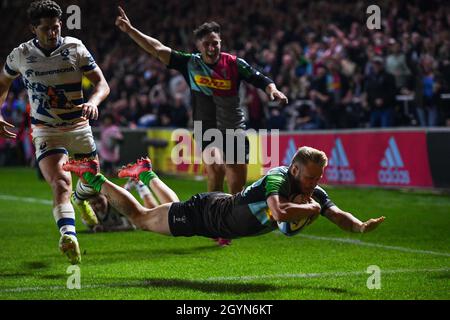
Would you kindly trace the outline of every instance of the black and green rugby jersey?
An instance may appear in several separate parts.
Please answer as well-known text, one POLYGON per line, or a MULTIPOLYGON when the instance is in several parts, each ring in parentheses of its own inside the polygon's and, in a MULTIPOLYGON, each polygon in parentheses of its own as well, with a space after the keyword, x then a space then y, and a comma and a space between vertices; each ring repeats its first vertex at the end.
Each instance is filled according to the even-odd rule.
POLYGON ((228 53, 221 53, 218 62, 213 65, 206 64, 199 53, 193 54, 172 50, 170 58, 170 62, 166 67, 180 71, 190 87, 192 100, 193 116, 193 121, 202 121, 203 131, 212 128, 217 128, 221 130, 230 129, 245 129, 245 121, 244 112, 239 102, 239 89, 240 81, 243 80, 263 90, 273 81, 252 67, 244 60, 228 53))
MULTIPOLYGON (((233 208, 233 216, 237 217, 241 216, 242 220, 253 225, 246 225, 245 228, 249 235, 255 235, 269 232, 277 228, 277 223, 271 218, 271 214, 267 202, 267 198, 272 195, 278 195, 286 199, 301 192, 297 185, 294 181, 286 166, 282 166, 271 169, 265 176, 246 188, 241 193, 234 195, 233 208), (256 217, 256 219, 243 219, 249 215, 256 217)), ((326 192, 323 188, 316 186, 312 194, 313 199, 319 203, 321 207, 322 216, 327 209, 335 205, 331 200, 326 192)))

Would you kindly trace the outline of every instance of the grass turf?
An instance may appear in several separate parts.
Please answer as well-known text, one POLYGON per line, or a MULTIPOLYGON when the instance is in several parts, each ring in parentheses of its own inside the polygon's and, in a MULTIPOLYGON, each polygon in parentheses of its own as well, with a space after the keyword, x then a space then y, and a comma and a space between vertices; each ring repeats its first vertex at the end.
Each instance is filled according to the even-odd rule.
MULTIPOLYGON (((0 299, 300 299, 450 299, 450 197, 424 193, 415 193, 392 190, 345 188, 326 188, 336 204, 363 219, 385 215, 387 220, 373 233, 362 235, 345 233, 324 218, 320 218, 298 236, 286 237, 277 232, 257 237, 234 240, 231 246, 220 249, 209 239, 199 237, 187 238, 173 238, 141 231, 91 234, 84 232, 85 227, 77 222, 82 254, 80 291, 66 289, 68 261, 58 251, 59 235, 51 213, 51 191, 46 182, 38 181, 33 170, 17 168, 0 168, 0 299), (370 274, 365 272, 370 264, 381 268, 381 289, 369 290, 366 284, 370 274), (28 202, 34 199, 48 200, 43 202, 28 202), (20 201, 13 197, 34 198, 20 201)), ((194 193, 205 191, 205 182, 164 179, 184 200, 194 193)))

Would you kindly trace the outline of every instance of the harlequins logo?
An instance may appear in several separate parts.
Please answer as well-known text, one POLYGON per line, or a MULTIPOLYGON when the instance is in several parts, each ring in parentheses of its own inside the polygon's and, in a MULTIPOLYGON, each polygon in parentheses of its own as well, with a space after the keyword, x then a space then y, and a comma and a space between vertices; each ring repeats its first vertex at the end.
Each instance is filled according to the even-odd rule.
POLYGON ((184 215, 181 217, 174 217, 174 222, 177 222, 186 223, 186 216, 184 215))

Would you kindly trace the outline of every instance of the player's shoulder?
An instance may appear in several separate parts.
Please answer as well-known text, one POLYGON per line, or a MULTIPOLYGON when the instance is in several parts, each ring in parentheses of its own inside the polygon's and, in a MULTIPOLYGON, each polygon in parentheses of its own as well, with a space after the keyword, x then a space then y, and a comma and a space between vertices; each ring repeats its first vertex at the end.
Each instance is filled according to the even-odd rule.
POLYGON ((24 42, 20 44, 11 51, 11 53, 16 54, 25 55, 25 56, 29 54, 35 47, 33 43, 34 39, 30 39, 29 41, 24 42))
POLYGON ((68 36, 64 36, 62 40, 62 45, 72 44, 79 45, 83 45, 83 42, 79 39, 74 37, 68 36))
MULTIPOLYGON (((186 58, 197 57, 197 55, 193 53, 185 52, 186 51, 172 49, 171 53, 174 55, 178 55, 177 56, 186 58)), ((200 57, 199 53, 198 56, 199 57, 200 57)))
POLYGON ((266 175, 287 175, 288 173, 288 167, 286 166, 278 166, 280 167, 275 167, 270 169, 267 173, 266 175))
POLYGON ((322 187, 318 185, 314 188, 313 193, 315 195, 328 196, 328 194, 323 187, 322 187))
POLYGON ((226 52, 222 52, 220 53, 222 58, 228 60, 237 60, 238 58, 237 56, 226 52))

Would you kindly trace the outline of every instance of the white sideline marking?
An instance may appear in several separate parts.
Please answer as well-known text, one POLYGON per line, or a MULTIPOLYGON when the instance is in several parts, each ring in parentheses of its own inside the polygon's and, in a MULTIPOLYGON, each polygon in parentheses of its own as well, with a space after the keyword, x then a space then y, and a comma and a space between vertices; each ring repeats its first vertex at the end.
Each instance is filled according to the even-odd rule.
MULTIPOLYGON (((316 278, 339 277, 366 275, 369 273, 362 271, 354 271, 352 272, 334 272, 312 273, 285 274, 263 275, 244 276, 224 277, 212 277, 204 279, 187 279, 185 280, 196 282, 232 281, 250 281, 267 279, 300 278, 316 278)), ((152 286, 152 281, 132 281, 130 282, 92 285, 81 285, 81 289, 115 288, 119 287, 142 286, 152 286)), ((0 293, 17 293, 35 291, 70 290, 63 286, 50 286, 48 287, 26 287, 8 288, 0 289, 0 293)), ((381 270, 381 274, 417 273, 426 272, 449 272, 450 268, 437 268, 433 269, 405 269, 381 270)))
MULTIPOLYGON (((369 274, 364 271, 355 271, 353 272, 334 272, 312 273, 287 274, 269 275, 244 276, 232 277, 213 277, 205 279, 204 281, 248 281, 264 279, 289 278, 314 278, 335 277, 356 276, 369 274)), ((440 268, 438 269, 403 269, 385 270, 381 270, 381 273, 385 274, 408 273, 433 272, 445 272, 450 271, 450 268, 440 268)))
POLYGON ((8 195, 0 194, 0 200, 15 201, 27 202, 32 203, 37 203, 47 205, 52 205, 53 203, 52 201, 48 200, 35 198, 27 197, 20 197, 8 195))
POLYGON ((310 235, 298 234, 298 236, 309 239, 318 240, 332 241, 336 242, 347 243, 363 246, 383 248, 384 249, 401 251, 411 253, 427 254, 434 255, 450 257, 450 253, 443 252, 439 252, 427 250, 412 249, 403 247, 378 244, 374 243, 366 242, 356 239, 337 238, 329 237, 316 236, 310 235))

